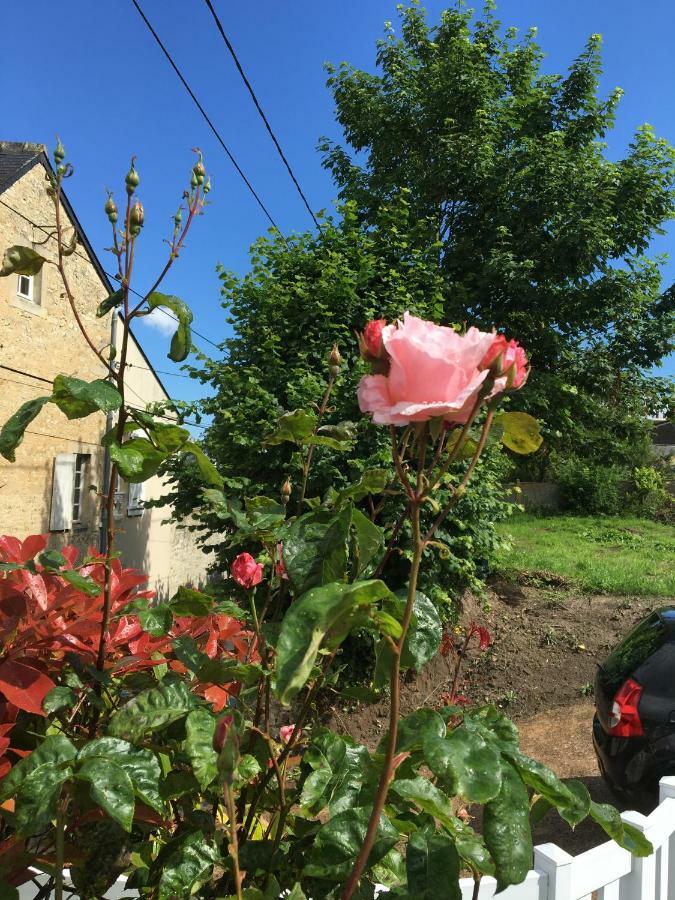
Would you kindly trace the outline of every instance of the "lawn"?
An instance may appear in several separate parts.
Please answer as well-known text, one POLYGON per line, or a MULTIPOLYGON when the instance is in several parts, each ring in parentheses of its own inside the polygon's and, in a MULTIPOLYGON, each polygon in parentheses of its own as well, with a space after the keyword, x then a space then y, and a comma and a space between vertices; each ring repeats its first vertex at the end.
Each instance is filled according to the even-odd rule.
POLYGON ((587 591, 675 598, 675 527, 635 518, 578 517, 565 515, 544 517, 525 514, 518 514, 498 527, 512 538, 512 549, 501 556, 500 569, 505 576, 512 577, 522 574, 553 573, 571 581, 587 591))

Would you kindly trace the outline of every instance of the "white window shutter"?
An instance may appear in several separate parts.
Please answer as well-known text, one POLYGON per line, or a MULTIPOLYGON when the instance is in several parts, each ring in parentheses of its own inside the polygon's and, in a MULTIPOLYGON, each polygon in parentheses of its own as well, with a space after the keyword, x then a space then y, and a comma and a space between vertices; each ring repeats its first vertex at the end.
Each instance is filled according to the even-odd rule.
POLYGON ((76 463, 76 454, 62 453, 56 456, 54 460, 52 496, 50 519, 50 531, 63 531, 72 528, 74 478, 76 463))
POLYGON ((127 514, 129 516, 137 516, 142 515, 144 508, 143 504, 144 498, 143 483, 128 483, 128 491, 127 514))

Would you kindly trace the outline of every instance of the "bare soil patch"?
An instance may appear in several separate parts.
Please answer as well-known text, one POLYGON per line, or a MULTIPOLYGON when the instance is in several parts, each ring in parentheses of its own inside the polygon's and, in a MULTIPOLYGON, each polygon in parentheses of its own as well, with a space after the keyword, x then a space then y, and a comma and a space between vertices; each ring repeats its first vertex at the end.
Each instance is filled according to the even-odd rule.
MULTIPOLYGON (((506 711, 519 725, 523 751, 549 765, 560 777, 584 780, 594 800, 622 806, 599 776, 591 739, 593 711, 592 686, 597 665, 617 642, 648 611, 669 602, 661 598, 620 597, 602 594, 585 594, 567 587, 560 577, 543 572, 528 576, 528 583, 493 583, 486 606, 468 594, 463 600, 462 625, 475 621, 488 627, 494 640, 488 652, 472 651, 465 664, 461 690, 474 704, 493 703, 506 711)), ((387 702, 372 705, 332 706, 329 725, 374 749, 387 729, 387 702)), ((411 674, 402 687, 402 715, 420 706, 439 706, 441 693, 449 688, 452 667, 451 660, 438 656, 419 675, 411 674)), ((535 843, 553 841, 574 854, 606 840, 603 832, 592 823, 583 823, 574 832, 553 813, 545 818, 535 834, 535 843)))

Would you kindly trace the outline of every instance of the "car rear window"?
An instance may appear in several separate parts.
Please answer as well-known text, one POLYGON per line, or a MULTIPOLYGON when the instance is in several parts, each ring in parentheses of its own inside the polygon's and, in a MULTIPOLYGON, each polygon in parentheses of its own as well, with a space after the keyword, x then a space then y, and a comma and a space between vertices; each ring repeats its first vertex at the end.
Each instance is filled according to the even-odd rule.
POLYGON ((667 637, 667 629, 659 613, 654 612, 639 623, 613 651, 600 668, 603 686, 612 695, 628 677, 650 656, 664 643, 667 637))

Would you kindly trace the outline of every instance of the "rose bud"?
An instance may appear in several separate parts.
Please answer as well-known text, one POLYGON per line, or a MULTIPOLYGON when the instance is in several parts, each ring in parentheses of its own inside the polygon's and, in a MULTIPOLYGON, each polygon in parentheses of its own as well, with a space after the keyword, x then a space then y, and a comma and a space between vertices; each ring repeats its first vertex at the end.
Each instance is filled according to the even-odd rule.
POLYGON ((292 485, 290 480, 291 479, 287 477, 283 484, 281 488, 281 499, 283 504, 286 505, 289 501, 291 496, 292 490, 292 485))
POLYGON ((59 137, 57 137, 57 144, 53 152, 53 157, 57 165, 61 163, 65 157, 65 149, 63 146, 59 137))
POLYGON ((206 180, 203 186, 203 191, 204 195, 208 194, 210 192, 211 188, 211 184, 210 175, 206 180))
POLYGON ((199 184, 203 183, 206 175, 205 168, 202 161, 200 153, 199 158, 195 164, 192 170, 199 184))
POLYGON ((130 229, 131 235, 135 237, 139 234, 144 222, 144 210, 142 205, 139 200, 137 200, 131 210, 130 215, 130 229))
POLYGON ((118 217, 118 212, 112 193, 108 192, 108 198, 105 204, 104 209, 109 221, 113 224, 117 223, 118 217))
MULTIPOLYGON (((285 726, 281 726, 279 730, 279 736, 282 743, 288 744, 291 738, 296 727, 294 723, 285 726)), ((303 731, 299 730, 297 737, 299 738, 303 731)))
POLYGON ((362 356, 365 360, 370 361, 383 360, 386 356, 386 350, 384 346, 382 333, 387 324, 386 319, 378 319, 368 322, 364 329, 363 333, 360 337, 359 342, 362 356))
POLYGON ((220 753, 222 750, 229 730, 233 723, 233 715, 226 715, 220 719, 216 726, 213 739, 213 748, 215 752, 220 753))
POLYGON ((329 373, 332 378, 335 378, 339 375, 342 358, 336 345, 334 345, 328 357, 329 367, 329 373))
POLYGON ((231 574, 235 582, 246 589, 251 589, 262 581, 263 564, 257 563, 250 553, 245 552, 238 555, 233 561, 230 568, 231 574))
POLYGON ((174 223, 175 229, 177 232, 180 228, 182 221, 182 207, 179 207, 174 217, 174 223))
POLYGON ((139 176, 135 168, 135 157, 132 157, 130 169, 125 178, 126 190, 128 195, 131 196, 137 187, 140 181, 139 176))

